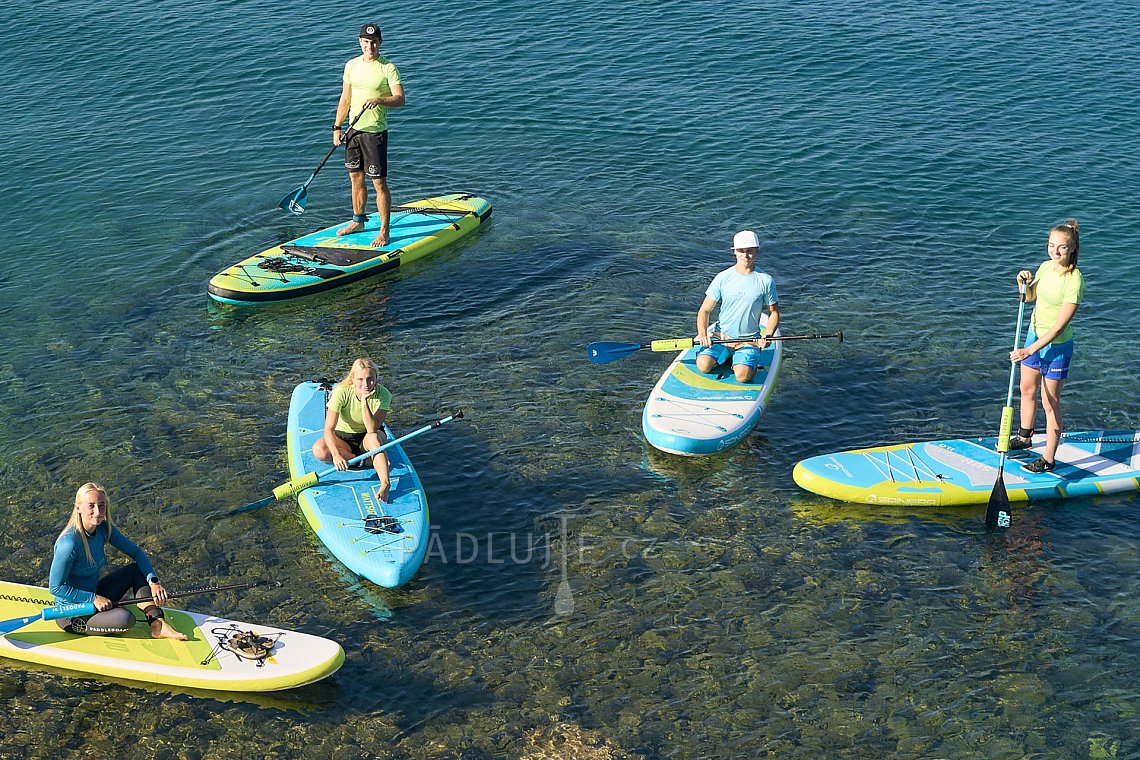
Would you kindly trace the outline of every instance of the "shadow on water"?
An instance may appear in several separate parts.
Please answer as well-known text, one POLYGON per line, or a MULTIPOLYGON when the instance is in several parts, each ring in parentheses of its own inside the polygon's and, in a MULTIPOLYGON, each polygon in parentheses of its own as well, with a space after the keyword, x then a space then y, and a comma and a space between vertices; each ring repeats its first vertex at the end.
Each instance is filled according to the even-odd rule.
POLYGON ((105 693, 114 698, 119 687, 146 693, 150 698, 165 700, 171 699, 193 705, 196 700, 208 700, 224 704, 226 709, 241 705, 307 715, 332 708, 343 698, 341 686, 336 675, 319 682, 279 692, 231 692, 163 685, 159 686, 107 675, 94 679, 69 670, 47 665, 30 665, 15 661, 3 660, 5 672, 3 696, 7 698, 27 694, 29 681, 50 676, 60 678, 58 682, 65 688, 69 685, 80 691, 94 694, 105 693))

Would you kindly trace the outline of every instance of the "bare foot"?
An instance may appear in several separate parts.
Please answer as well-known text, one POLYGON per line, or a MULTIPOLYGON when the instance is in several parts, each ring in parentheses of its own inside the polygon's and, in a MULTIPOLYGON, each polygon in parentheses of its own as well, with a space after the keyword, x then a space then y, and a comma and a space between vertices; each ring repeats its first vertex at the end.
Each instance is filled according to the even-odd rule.
POLYGON ((388 502, 390 493, 390 483, 385 482, 374 489, 375 498, 380 502, 388 502))
POLYGON ((151 623, 152 638, 164 638, 185 641, 189 638, 171 626, 163 617, 151 623))
POLYGON ((387 245, 390 241, 388 231, 385 229, 381 229, 379 233, 370 245, 373 247, 382 247, 387 245))
POLYGON ((354 221, 337 230, 337 235, 340 236, 348 235, 365 230, 365 224, 354 221))

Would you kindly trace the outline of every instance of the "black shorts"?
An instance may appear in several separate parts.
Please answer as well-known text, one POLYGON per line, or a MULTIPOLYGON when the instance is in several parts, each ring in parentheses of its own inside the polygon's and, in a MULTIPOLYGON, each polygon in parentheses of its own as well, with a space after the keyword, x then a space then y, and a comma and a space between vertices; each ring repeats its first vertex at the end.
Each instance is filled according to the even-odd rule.
POLYGON ((345 169, 351 173, 363 170, 366 176, 373 179, 381 179, 387 176, 387 161, 388 131, 378 132, 355 132, 349 139, 345 149, 345 169))
POLYGON ((336 437, 348 444, 354 457, 361 455, 366 451, 363 447, 363 443, 366 433, 351 433, 334 430, 336 437))

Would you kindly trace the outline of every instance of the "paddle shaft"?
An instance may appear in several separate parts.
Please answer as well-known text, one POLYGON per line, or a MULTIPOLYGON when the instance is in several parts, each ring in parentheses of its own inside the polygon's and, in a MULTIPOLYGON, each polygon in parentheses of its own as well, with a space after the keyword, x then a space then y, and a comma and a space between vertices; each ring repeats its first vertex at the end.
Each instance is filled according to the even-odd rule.
POLYGON ((352 132, 355 125, 368 109, 364 109, 350 123, 348 128, 343 134, 340 142, 332 146, 319 163, 310 176, 301 186, 301 188, 307 187, 314 179, 338 147, 345 145, 352 136, 352 132))
MULTIPOLYGON (((98 611, 94 602, 58 605, 45 609, 42 616, 45 620, 94 614, 98 611), (80 610, 75 608, 86 608, 80 610)), ((258 581, 236 584, 232 584, 194 589, 167 594, 167 599, 180 598, 205 593, 249 588, 258 585, 258 581)), ((107 609, 142 604, 155 601, 151 595, 126 599, 115 602, 107 609)))
MULTIPOLYGON (((841 343, 843 339, 843 331, 833 333, 823 334, 810 334, 785 336, 781 335, 765 336, 763 340, 774 341, 809 340, 832 338, 838 338, 841 343)), ((719 344, 751 342, 761 338, 738 338, 736 339, 719 339, 711 340, 711 344, 719 344)), ((680 346, 687 349, 698 343, 695 339, 679 339, 682 344, 687 340, 689 344, 680 346)), ((675 341, 653 341, 650 345, 665 343, 670 343, 675 341)), ((655 348, 652 350, 675 350, 671 347, 655 348)))
MULTIPOLYGON (((252 503, 230 510, 226 515, 232 515, 257 509, 269 505, 314 485, 323 477, 338 471, 335 466, 322 471, 309 473, 294 480, 290 480, 273 490, 273 495, 252 503)), ((439 427, 448 422, 463 418, 463 411, 458 411, 452 415, 434 421, 412 432, 348 460, 347 464, 351 466, 417 436, 439 427)))
MULTIPOLYGON (((590 361, 594 363, 608 363, 641 350, 649 349, 655 352, 685 350, 698 344, 694 338, 656 340, 646 343, 633 343, 602 341, 589 344, 587 348, 590 361)), ((782 335, 768 336, 764 339, 771 341, 810 340, 829 338, 838 338, 841 343, 843 339, 843 331, 828 334, 782 335)), ((760 338, 740 338, 736 339, 712 339, 711 344, 738 343, 745 343, 754 341, 760 338)))
MULTIPOLYGON (((93 615, 99 611, 93 602, 61 604, 48 607, 37 614, 0 622, 0 635, 5 635, 41 619, 48 620, 93 615)), ((168 594, 167 599, 177 598, 212 592, 250 588, 259 585, 259 581, 207 587, 168 594)), ((134 598, 114 603, 111 608, 144 603, 154 601, 152 596, 134 598)))
MULTIPOLYGON (((1018 362, 1011 361, 1011 366, 1005 405, 1002 411, 1002 415, 996 447, 1000 454, 999 459, 997 480, 988 505, 985 519, 987 528, 1002 527, 1009 527, 1011 519, 1008 497, 1004 484, 1004 466, 1007 456, 1012 428, 1013 410, 1012 403, 1018 362)), ((1020 344, 1024 313, 1026 288, 1025 283, 1020 283, 1018 315, 1014 341, 1014 351, 1020 344)))
MULTIPOLYGON (((392 441, 386 443, 370 451, 364 453, 347 461, 347 465, 353 465, 410 439, 437 428, 446 423, 454 420, 463 418, 463 411, 458 411, 454 414, 434 421, 420 428, 392 441)), ((321 472, 316 475, 317 480, 338 470, 335 466, 321 472)))

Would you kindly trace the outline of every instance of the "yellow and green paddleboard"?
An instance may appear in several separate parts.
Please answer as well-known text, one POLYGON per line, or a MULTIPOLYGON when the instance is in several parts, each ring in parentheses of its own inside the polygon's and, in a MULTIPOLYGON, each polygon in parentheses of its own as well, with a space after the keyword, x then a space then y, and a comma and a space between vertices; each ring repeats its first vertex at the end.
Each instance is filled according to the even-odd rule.
POLYGON ((487 200, 467 193, 453 193, 396 206, 391 209, 389 244, 379 248, 371 247, 379 226, 378 214, 372 214, 363 231, 341 236, 335 233, 345 222, 278 245, 229 266, 210 280, 207 289, 211 298, 223 303, 238 305, 258 305, 283 301, 314 294, 392 272, 403 265, 444 249, 475 230, 491 216, 492 206, 487 200))
MULTIPOLYGON (((89 676, 102 676, 151 684, 235 692, 259 692, 283 690, 320 680, 334 673, 343 664, 344 652, 338 643, 317 636, 196 613, 167 609, 166 618, 177 630, 190 636, 187 642, 151 638, 148 625, 140 623, 129 634, 101 636, 71 634, 62 630, 53 620, 40 620, 0 637, 0 655, 25 662, 55 667, 89 676)), ((55 602, 46 588, 0 581, 0 620, 37 614, 55 602)))

